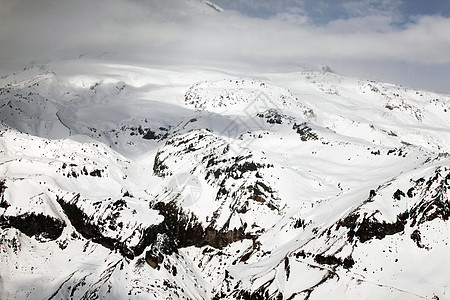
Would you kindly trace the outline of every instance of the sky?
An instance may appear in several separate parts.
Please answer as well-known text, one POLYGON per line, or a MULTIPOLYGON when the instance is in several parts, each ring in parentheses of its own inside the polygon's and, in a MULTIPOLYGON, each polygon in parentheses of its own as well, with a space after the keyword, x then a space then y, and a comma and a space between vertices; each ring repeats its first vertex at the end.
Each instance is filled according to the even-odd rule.
POLYGON ((145 65, 173 66, 182 65, 212 67, 258 71, 294 71, 309 65, 327 65, 337 72, 446 93, 450 93, 450 0, 444 0, 255 0, 212 0, 225 10, 219 12, 213 9, 202 0, 19 0, 0 0, 0 73, 5 73, 32 63, 44 63, 56 60, 75 59, 80 57, 108 59, 145 65))

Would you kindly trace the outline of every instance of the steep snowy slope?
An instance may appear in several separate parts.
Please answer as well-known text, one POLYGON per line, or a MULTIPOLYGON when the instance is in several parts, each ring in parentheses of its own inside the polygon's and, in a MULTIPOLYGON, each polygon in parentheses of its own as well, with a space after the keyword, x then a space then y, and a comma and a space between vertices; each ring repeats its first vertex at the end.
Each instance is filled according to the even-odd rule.
POLYGON ((86 60, 78 60, 33 67, 0 79, 0 227, 0 298, 91 299, 323 299, 331 294, 338 299, 445 299, 449 297, 449 250, 450 108, 449 96, 382 83, 345 77, 320 70, 281 74, 238 74, 217 70, 147 68, 86 60))

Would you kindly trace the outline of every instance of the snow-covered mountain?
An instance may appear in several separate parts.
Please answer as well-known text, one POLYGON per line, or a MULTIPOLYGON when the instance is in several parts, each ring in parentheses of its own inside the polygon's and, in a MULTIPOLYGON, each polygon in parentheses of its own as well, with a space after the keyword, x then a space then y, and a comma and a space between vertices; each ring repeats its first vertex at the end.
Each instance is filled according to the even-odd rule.
POLYGON ((346 77, 321 69, 279 74, 241 74, 217 70, 150 68, 91 60, 78 60, 35 66, 0 79, 0 299, 322 299, 331 295, 336 299, 446 299, 450 297, 449 219, 450 141, 450 96, 378 82, 346 77))

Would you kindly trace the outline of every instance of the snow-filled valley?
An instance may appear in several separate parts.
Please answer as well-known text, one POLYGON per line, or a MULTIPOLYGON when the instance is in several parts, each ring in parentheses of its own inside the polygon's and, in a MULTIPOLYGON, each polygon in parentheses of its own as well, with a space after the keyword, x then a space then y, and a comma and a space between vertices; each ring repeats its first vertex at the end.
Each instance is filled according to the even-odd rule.
POLYGON ((98 60, 81 59, 33 66, 0 78, 0 299, 323 299, 331 296, 335 299, 450 299, 449 221, 450 141, 450 96, 396 85, 337 75, 327 68, 306 69, 288 73, 243 74, 217 69, 143 67, 98 60))

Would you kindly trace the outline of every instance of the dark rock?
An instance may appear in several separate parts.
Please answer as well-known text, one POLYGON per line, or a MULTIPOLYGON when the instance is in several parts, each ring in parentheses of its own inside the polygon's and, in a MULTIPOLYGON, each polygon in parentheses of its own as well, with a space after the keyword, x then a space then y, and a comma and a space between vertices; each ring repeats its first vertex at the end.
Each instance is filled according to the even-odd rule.
POLYGON ((343 259, 339 258, 334 255, 327 255, 327 256, 320 254, 319 254, 314 257, 314 260, 318 263, 323 265, 338 266, 342 266, 343 268, 348 269, 352 268, 355 263, 352 257, 350 256, 343 259))
POLYGON ((159 269, 160 268, 159 265, 163 262, 164 258, 165 257, 160 254, 158 255, 154 255, 149 251, 147 251, 146 254, 145 259, 148 264, 153 268, 155 269, 159 269))
POLYGON ((134 196, 127 191, 125 191, 125 194, 124 192, 123 197, 131 197, 131 198, 134 196))
POLYGON ((153 171, 156 176, 163 177, 163 178, 167 175, 171 175, 166 173, 168 173, 168 171, 165 171, 169 169, 168 167, 160 157, 162 155, 162 151, 158 151, 155 157, 153 167, 153 171))
POLYGON ((284 267, 286 274, 286 280, 288 280, 290 275, 290 268, 289 259, 287 256, 284 261, 284 267))
POLYGON ((419 230, 417 229, 415 230, 414 230, 410 236, 411 238, 416 244, 419 248, 427 248, 422 243, 421 238, 421 234, 419 230))
POLYGON ((405 197, 405 193, 399 189, 397 189, 397 191, 393 194, 393 198, 397 200, 401 200, 401 196, 405 197))
POLYGON ((89 173, 91 175, 89 176, 97 177, 101 177, 101 171, 97 169, 94 170, 89 173))
POLYGON ((63 221, 46 215, 40 214, 27 213, 17 216, 0 216, 0 228, 15 228, 30 237, 35 236, 37 239, 42 241, 55 240, 61 236, 63 230, 66 225, 63 221))
POLYGON ((408 188, 407 195, 410 199, 411 198, 415 196, 415 192, 414 194, 415 188, 413 187, 412 186, 409 190, 408 188))
POLYGON ((160 138, 160 135, 156 134, 157 133, 149 129, 142 137, 144 139, 152 140, 156 140, 160 138))
POLYGON ((171 236, 174 238, 178 247, 199 246, 209 245, 215 248, 222 248, 234 242, 253 237, 244 232, 244 228, 225 231, 227 230, 218 230, 212 227, 203 228, 201 224, 197 222, 195 216, 187 215, 173 203, 167 203, 167 204, 159 202, 154 205, 153 208, 159 210, 160 214, 164 216, 164 223, 171 236))
MULTIPOLYGON (((146 261, 155 268, 161 263, 164 255, 169 255, 173 253, 178 253, 178 248, 182 247, 210 245, 215 248, 221 248, 226 246, 233 242, 248 238, 252 237, 245 233, 243 228, 226 231, 221 231, 210 227, 204 228, 196 220, 194 216, 187 215, 176 207, 174 203, 156 203, 153 208, 159 210, 160 214, 164 216, 164 222, 145 229, 142 233, 141 239, 135 247, 128 247, 125 243, 113 238, 107 237, 103 235, 101 225, 93 223, 88 216, 79 208, 75 204, 81 195, 77 195, 70 201, 66 201, 61 198, 56 199, 59 203, 75 229, 85 238, 102 245, 109 249, 118 251, 125 257, 131 259, 142 254, 150 245, 150 249, 146 253, 146 261)), ((120 199, 113 203, 111 208, 117 209, 126 205, 126 200, 120 199)), ((114 221, 109 224, 115 225, 114 221)))
POLYGON ((266 122, 270 124, 282 124, 284 119, 286 118, 285 116, 281 114, 275 109, 268 109, 267 111, 261 112, 257 114, 257 117, 261 118, 266 119, 266 122))
POLYGON ((450 217, 450 203, 448 198, 448 194, 450 179, 450 173, 448 169, 437 168, 435 171, 435 175, 427 181, 422 178, 416 181, 415 190, 421 191, 421 201, 412 207, 410 211, 412 220, 411 226, 419 225, 426 222, 431 221, 437 218, 448 221, 450 217))
POLYGON ((127 248, 124 244, 115 239, 109 237, 105 237, 101 232, 101 228, 97 225, 89 221, 89 217, 79 208, 74 204, 79 198, 81 194, 77 194, 71 201, 66 201, 62 198, 57 197, 57 201, 61 206, 68 218, 74 228, 85 238, 91 240, 96 243, 100 244, 105 247, 112 250, 117 250, 124 256, 130 259, 134 258, 134 254, 132 250, 127 248))
POLYGON ((317 254, 314 259, 317 263, 321 264, 332 265, 340 265, 342 262, 336 257, 332 255, 328 256, 323 256, 325 255, 317 254))
POLYGON ((7 188, 5 184, 5 180, 1 180, 3 181, 0 181, 0 208, 4 208, 7 209, 10 205, 4 198, 4 193, 6 189, 7 188))
POLYGON ((345 269, 349 269, 352 268, 355 263, 352 257, 348 257, 344 259, 342 265, 345 269))
POLYGON ((240 258, 240 262, 245 262, 250 258, 253 253, 253 251, 251 251, 246 253, 240 258))
POLYGON ((373 215, 368 217, 364 216, 361 222, 357 222, 360 216, 356 213, 351 214, 344 219, 339 222, 338 226, 342 226, 349 229, 347 236, 349 241, 352 242, 354 237, 358 237, 359 241, 363 243, 373 238, 382 239, 387 235, 392 235, 404 231, 404 227, 409 216, 408 212, 397 215, 397 221, 393 223, 380 222, 375 219, 373 215))
POLYGON ((293 226, 295 229, 300 228, 305 228, 306 224, 305 225, 305 221, 300 218, 297 220, 296 221, 293 226))
POLYGON ((306 254, 304 250, 302 250, 297 253, 295 255, 296 258, 300 258, 300 257, 304 259, 305 259, 307 255, 306 254))
POLYGON ((293 128, 296 132, 296 133, 300 135, 302 141, 314 140, 318 140, 318 135, 312 131, 312 129, 308 126, 306 122, 299 124, 294 123, 293 128))

